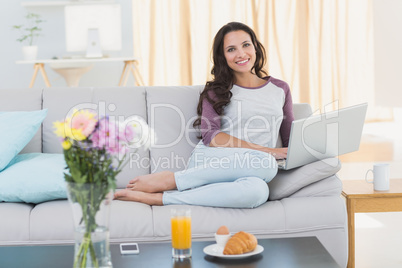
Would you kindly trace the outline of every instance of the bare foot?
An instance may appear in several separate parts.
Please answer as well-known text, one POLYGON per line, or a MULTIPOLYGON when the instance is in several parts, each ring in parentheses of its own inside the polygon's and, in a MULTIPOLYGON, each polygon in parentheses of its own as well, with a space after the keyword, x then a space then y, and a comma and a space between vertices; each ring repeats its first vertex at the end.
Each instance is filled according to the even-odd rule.
POLYGON ((124 190, 117 191, 114 195, 114 199, 118 200, 127 201, 133 201, 143 203, 150 205, 158 205, 162 206, 163 204, 162 198, 163 194, 161 193, 147 193, 139 191, 135 191, 127 189, 122 189, 124 190))
POLYGON ((127 186, 127 189, 135 191, 139 191, 147 193, 160 193, 164 191, 176 189, 176 184, 173 172, 169 171, 163 171, 161 172, 155 173, 137 177, 131 180, 127 186))

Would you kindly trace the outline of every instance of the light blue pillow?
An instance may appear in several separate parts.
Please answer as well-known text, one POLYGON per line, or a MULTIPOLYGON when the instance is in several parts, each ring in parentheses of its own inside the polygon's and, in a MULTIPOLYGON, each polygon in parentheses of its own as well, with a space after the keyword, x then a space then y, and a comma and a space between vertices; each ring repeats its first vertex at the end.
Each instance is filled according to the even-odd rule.
POLYGON ((28 153, 17 155, 4 170, 0 172, 0 201, 11 202, 42 203, 43 202, 58 199, 66 199, 67 195, 64 177, 64 173, 66 165, 63 154, 28 153))
POLYGON ((34 111, 5 112, 0 113, 0 170, 1 172, 9 163, 28 143, 36 133, 47 114, 47 109, 34 111))

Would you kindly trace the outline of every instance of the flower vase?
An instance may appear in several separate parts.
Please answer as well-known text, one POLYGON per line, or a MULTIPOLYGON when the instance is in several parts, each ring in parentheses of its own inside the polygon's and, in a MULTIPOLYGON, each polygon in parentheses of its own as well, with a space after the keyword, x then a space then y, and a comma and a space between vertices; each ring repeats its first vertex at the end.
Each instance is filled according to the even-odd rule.
POLYGON ((73 268, 94 267, 98 268, 103 267, 112 267, 109 238, 109 229, 110 207, 113 196, 113 191, 105 191, 104 186, 94 183, 83 183, 67 182, 67 187, 68 199, 72 208, 74 224, 74 236, 75 240, 74 259, 73 268))

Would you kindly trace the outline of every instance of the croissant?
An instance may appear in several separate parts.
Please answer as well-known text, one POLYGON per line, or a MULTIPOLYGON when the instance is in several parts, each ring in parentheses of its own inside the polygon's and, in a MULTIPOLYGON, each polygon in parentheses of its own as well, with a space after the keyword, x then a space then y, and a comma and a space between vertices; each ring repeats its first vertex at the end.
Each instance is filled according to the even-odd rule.
POLYGON ((251 234, 246 232, 240 231, 231 237, 226 244, 223 253, 225 255, 234 255, 246 253, 252 251, 256 248, 257 244, 257 240, 255 236, 251 234))

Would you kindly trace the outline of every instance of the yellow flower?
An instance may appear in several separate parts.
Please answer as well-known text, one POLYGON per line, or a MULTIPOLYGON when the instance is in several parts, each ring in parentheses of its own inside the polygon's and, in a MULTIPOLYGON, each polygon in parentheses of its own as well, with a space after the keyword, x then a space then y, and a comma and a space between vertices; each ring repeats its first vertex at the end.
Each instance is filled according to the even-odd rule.
POLYGON ((86 136, 81 133, 83 132, 79 129, 74 129, 67 127, 65 128, 66 132, 66 137, 67 137, 73 140, 81 141, 87 138, 86 137, 86 136))
POLYGON ((70 141, 69 140, 65 140, 62 142, 62 146, 64 150, 68 150, 70 149, 72 145, 70 141))
POLYGON ((64 138, 66 137, 65 126, 65 122, 63 122, 57 121, 53 123, 54 129, 55 127, 54 133, 58 136, 64 138))
POLYGON ((66 137, 71 139, 74 140, 81 141, 87 138, 85 135, 84 136, 81 129, 76 129, 69 127, 69 122, 66 122, 63 127, 63 132, 64 136, 62 137, 66 138, 66 137))

